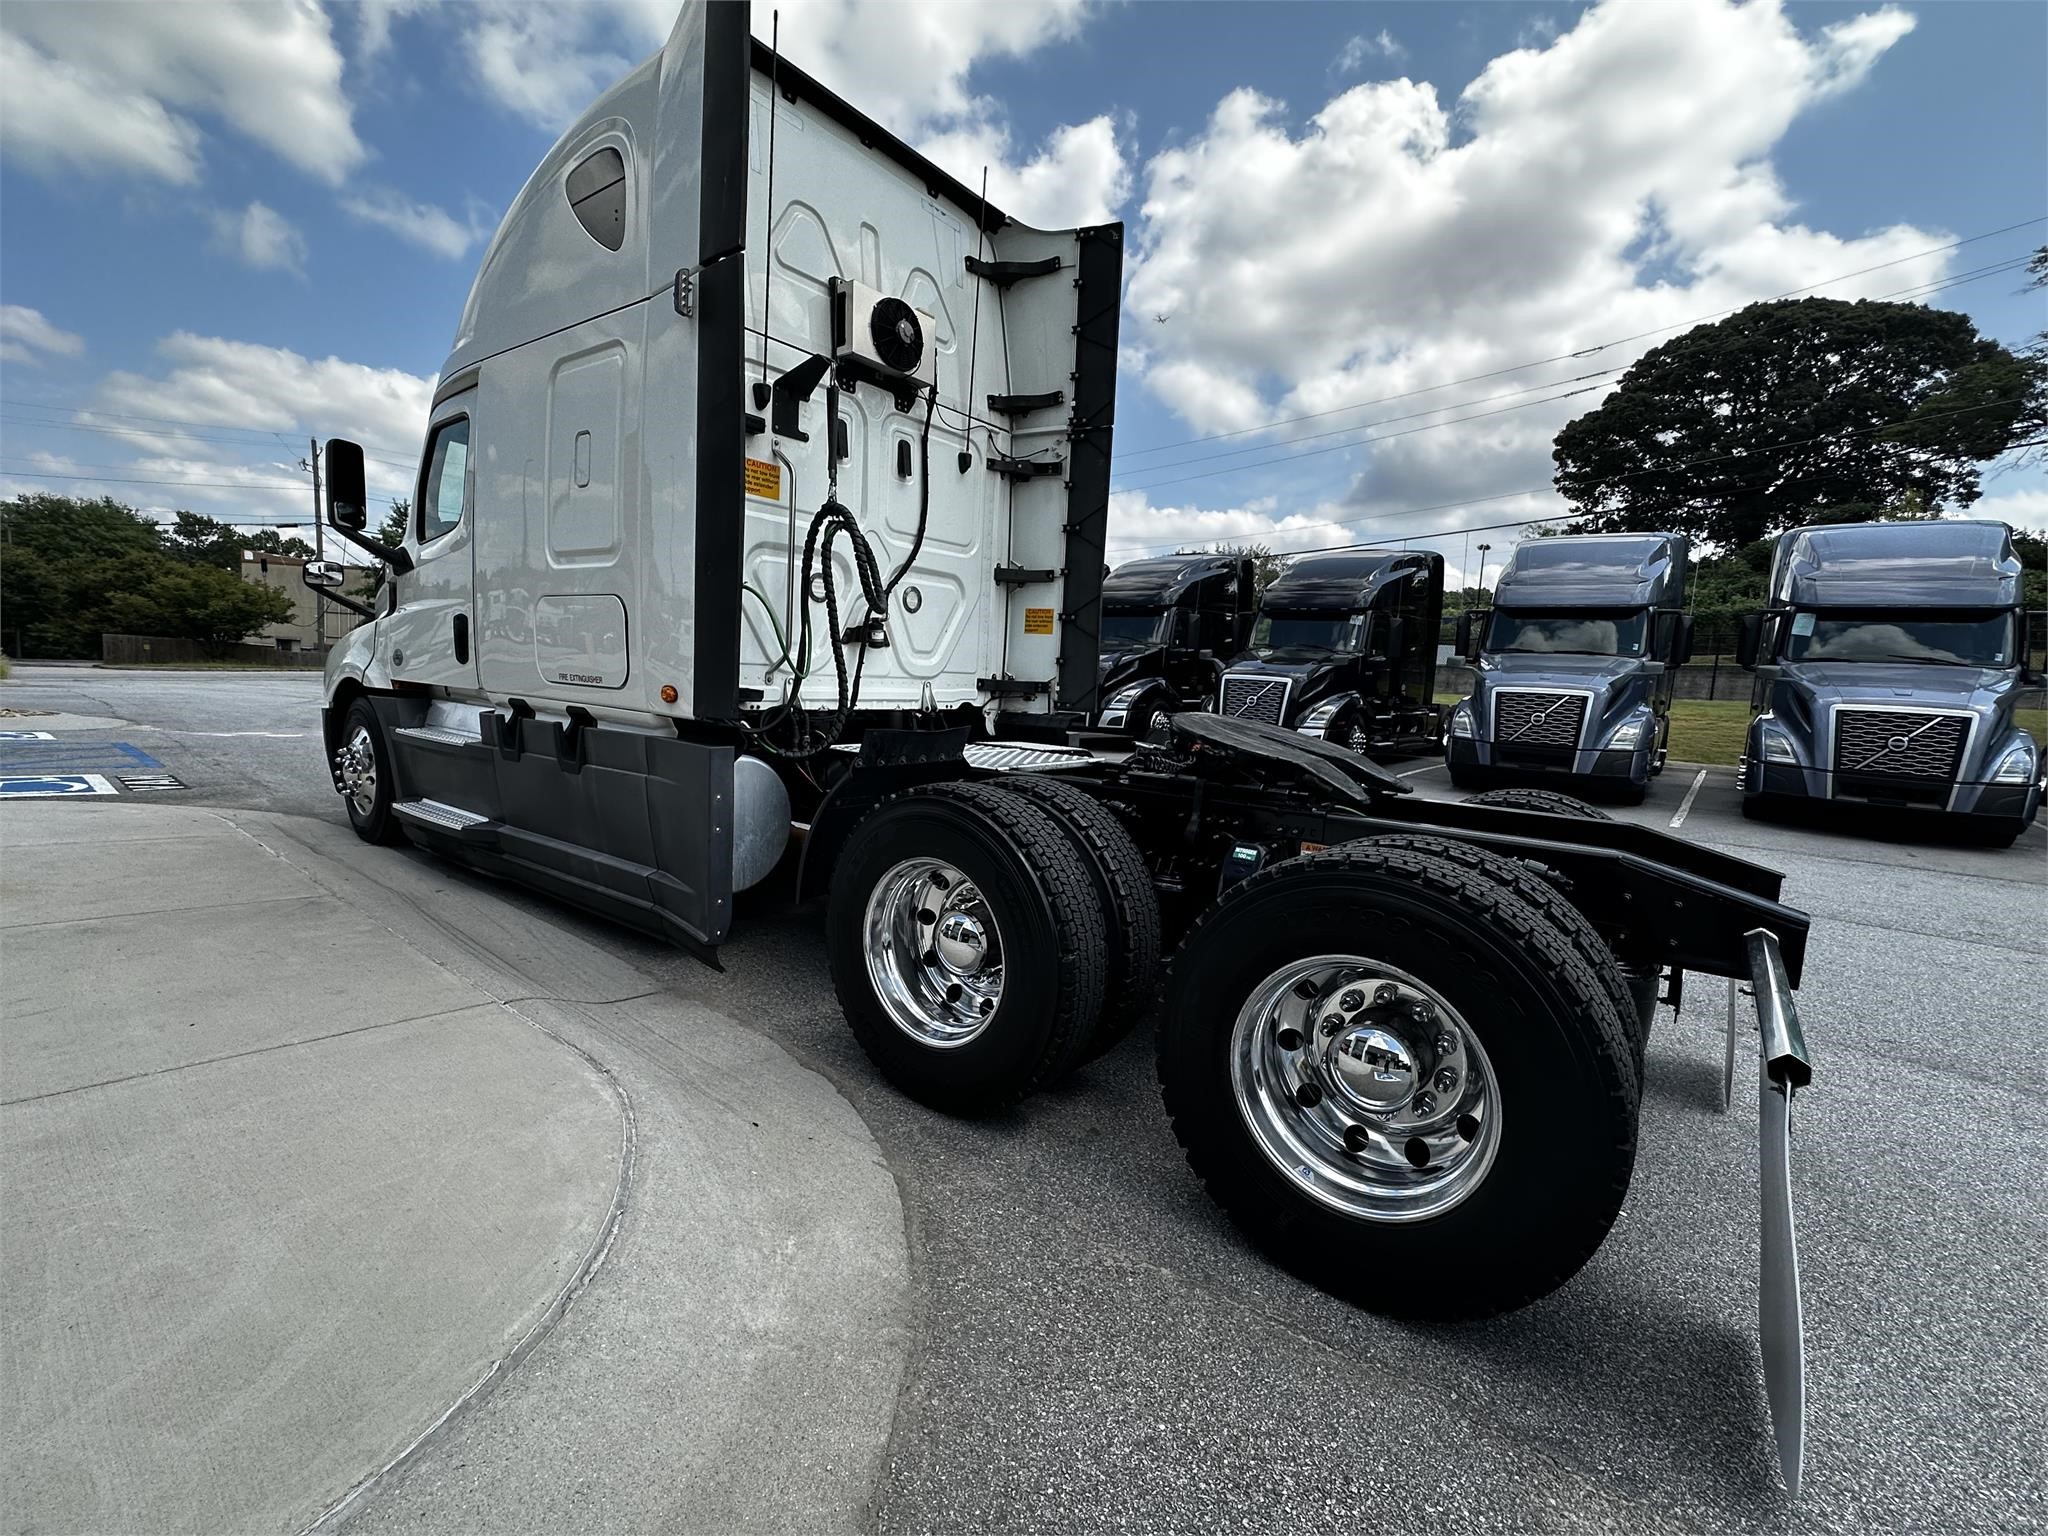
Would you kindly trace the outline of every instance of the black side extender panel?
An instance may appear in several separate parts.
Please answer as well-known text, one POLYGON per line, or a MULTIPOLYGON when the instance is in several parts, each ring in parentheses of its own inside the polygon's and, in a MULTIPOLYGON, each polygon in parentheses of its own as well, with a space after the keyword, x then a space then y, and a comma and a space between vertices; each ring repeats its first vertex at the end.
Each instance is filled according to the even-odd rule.
POLYGON ((376 701, 394 760, 396 801, 431 800, 485 819, 481 824, 446 833, 408 821, 408 834, 443 854, 691 948, 705 951, 724 942, 731 926, 733 750, 644 732, 481 712, 482 740, 456 743, 406 731, 409 701, 380 696, 376 701))

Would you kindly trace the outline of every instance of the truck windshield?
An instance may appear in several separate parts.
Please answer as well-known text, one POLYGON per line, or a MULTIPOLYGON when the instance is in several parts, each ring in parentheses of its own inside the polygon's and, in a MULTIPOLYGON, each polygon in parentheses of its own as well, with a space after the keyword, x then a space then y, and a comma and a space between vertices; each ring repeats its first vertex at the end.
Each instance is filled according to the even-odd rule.
POLYGON ((1265 613, 1260 615, 1254 627, 1250 648, 1262 658, 1284 653, 1325 654, 1356 651, 1361 648, 1367 620, 1367 615, 1327 614, 1294 615, 1265 613))
POLYGON ((1099 648, 1104 652, 1128 650, 1165 642, 1169 636, 1167 630, 1169 615, 1163 612, 1112 612, 1104 615, 1101 622, 1099 648))
POLYGON ((1621 656, 1642 656, 1648 619, 1645 610, 1510 611, 1494 610, 1482 649, 1488 653, 1561 653, 1621 656))
POLYGON ((1898 661, 2002 668, 2013 663, 2013 616, 2006 612, 1883 613, 1822 613, 1804 610, 1795 612, 1785 631, 1783 659, 1795 661, 1877 662, 1898 661))

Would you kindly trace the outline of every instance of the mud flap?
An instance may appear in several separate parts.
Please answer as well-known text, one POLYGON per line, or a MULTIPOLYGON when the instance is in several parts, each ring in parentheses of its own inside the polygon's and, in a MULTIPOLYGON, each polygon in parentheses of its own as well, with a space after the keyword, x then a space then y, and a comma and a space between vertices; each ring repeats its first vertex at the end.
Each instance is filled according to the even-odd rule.
MULTIPOLYGON (((1811 1069, 1776 934, 1760 927, 1745 934, 1760 1037, 1760 1348, 1780 1467, 1789 1498, 1797 1499, 1802 1474, 1805 1389, 1802 1306, 1790 1177, 1791 1102, 1797 1089, 1811 1083, 1811 1069)), ((1723 1108, 1731 1097, 1739 1012, 1737 982, 1730 979, 1723 1108)))

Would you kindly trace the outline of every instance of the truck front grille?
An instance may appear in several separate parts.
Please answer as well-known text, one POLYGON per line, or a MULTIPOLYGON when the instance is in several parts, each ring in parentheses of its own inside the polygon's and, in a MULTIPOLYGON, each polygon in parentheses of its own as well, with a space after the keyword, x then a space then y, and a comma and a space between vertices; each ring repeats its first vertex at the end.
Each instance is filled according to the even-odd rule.
POLYGON ((1255 674, 1226 674, 1222 684, 1219 713, 1278 726, 1285 725, 1286 708, 1293 679, 1255 674))
POLYGON ((1836 713, 1835 765, 1837 795, 1892 801, 1944 803, 1957 774, 1969 729, 1968 716, 1904 711, 1843 709, 1836 713))
POLYGON ((1528 762, 1532 764, 1569 763, 1579 744, 1588 702, 1584 694, 1504 691, 1494 694, 1494 740, 1496 757, 1504 763, 1528 762))

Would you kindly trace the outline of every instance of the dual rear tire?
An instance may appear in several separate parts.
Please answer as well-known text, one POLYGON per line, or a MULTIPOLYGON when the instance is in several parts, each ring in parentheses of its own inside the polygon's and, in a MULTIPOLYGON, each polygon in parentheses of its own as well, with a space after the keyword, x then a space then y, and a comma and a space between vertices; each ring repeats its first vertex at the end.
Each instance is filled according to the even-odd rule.
POLYGON ((1018 775, 1015 779, 929 786, 886 801, 857 826, 834 867, 828 915, 828 945, 835 990, 854 1034, 884 1077, 918 1101, 947 1113, 986 1114, 1006 1108, 1113 1047, 1149 1008, 1156 987, 1160 917, 1149 873, 1131 837, 1111 813, 1075 786, 1018 775))

